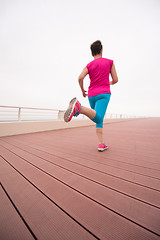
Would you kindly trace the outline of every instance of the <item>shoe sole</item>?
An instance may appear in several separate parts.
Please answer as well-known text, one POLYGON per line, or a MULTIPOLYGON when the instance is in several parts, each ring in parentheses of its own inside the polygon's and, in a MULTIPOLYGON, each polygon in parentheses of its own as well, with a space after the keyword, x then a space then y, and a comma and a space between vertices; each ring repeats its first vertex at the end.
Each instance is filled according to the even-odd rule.
POLYGON ((98 148, 99 153, 100 152, 104 152, 103 151, 108 149, 108 147, 105 148, 101 149, 103 148, 98 148))
POLYGON ((69 119, 70 117, 73 112, 75 105, 77 102, 77 98, 75 98, 77 97, 73 98, 70 102, 68 107, 64 114, 64 120, 65 122, 69 122, 69 119))

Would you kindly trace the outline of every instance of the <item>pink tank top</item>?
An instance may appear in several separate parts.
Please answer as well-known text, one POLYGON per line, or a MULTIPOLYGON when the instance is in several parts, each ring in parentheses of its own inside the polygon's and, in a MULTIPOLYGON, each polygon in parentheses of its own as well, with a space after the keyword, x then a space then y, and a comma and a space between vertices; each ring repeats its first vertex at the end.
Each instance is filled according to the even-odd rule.
POLYGON ((88 72, 90 79, 90 85, 88 91, 88 97, 96 96, 97 95, 107 93, 111 93, 110 88, 109 77, 110 71, 111 73, 111 68, 113 64, 113 60, 108 59, 104 58, 97 58, 99 59, 95 59, 92 61, 86 66, 88 70, 88 72))

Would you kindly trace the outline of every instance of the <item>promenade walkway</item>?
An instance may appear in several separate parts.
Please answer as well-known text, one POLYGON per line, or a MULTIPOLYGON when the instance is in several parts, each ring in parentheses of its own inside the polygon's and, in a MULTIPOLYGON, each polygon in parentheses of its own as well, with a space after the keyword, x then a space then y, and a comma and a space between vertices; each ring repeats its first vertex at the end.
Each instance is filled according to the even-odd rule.
POLYGON ((160 118, 149 118, 147 119, 137 119, 128 121, 105 124, 104 129, 104 134, 106 142, 109 146, 108 150, 101 153, 97 152, 97 140, 95 134, 95 127, 93 126, 75 128, 5 137, 0 138, 0 235, 0 240, 30 240, 34 239, 43 240, 80 240, 95 239, 118 240, 149 240, 160 239, 160 118))

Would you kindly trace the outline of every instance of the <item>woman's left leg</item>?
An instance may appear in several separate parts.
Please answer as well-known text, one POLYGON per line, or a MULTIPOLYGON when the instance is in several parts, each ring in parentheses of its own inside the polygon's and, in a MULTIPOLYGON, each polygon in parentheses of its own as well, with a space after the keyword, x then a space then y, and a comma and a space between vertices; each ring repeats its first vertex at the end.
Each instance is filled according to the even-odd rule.
POLYGON ((81 106, 81 114, 83 114, 92 120, 93 119, 94 119, 96 115, 96 111, 93 109, 88 108, 83 106, 81 106))
MULTIPOLYGON (((91 109, 83 106, 78 102, 76 98, 74 98, 70 101, 69 106, 64 115, 64 119, 67 123, 68 122, 72 119, 73 116, 78 116, 79 114, 83 114, 89 118, 94 122, 96 123, 96 127, 99 128, 103 128, 103 120, 108 104, 110 98, 110 94, 102 94, 92 97, 89 98, 89 102, 91 107, 91 109)), ((102 135, 102 131, 101 130, 97 130, 97 132, 98 136, 102 135)))
POLYGON ((97 96, 97 100, 95 104, 95 109, 96 113, 99 117, 102 120, 98 123, 96 123, 96 132, 99 142, 99 144, 103 144, 104 143, 103 136, 103 121, 107 108, 110 98, 110 94, 102 94, 97 96))

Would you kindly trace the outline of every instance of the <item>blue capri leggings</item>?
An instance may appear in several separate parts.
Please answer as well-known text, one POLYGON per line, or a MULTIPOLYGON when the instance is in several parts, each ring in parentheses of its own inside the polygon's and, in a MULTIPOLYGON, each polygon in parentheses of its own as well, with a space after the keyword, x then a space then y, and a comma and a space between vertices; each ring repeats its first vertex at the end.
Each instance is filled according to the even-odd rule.
POLYGON ((105 93, 107 94, 101 94, 91 97, 87 98, 89 99, 89 101, 91 108, 95 110, 96 112, 96 116, 92 119, 91 120, 96 123, 96 127, 101 128, 103 128, 103 121, 106 111, 108 104, 109 103, 111 94, 109 93, 105 93))

